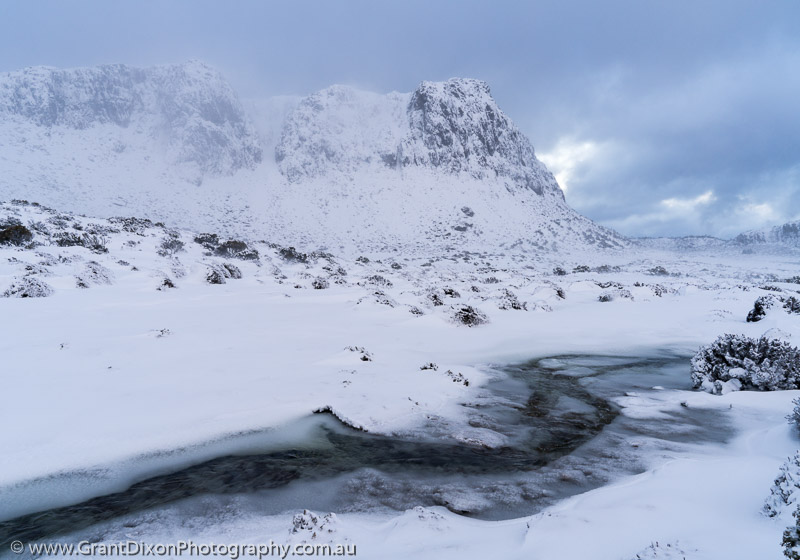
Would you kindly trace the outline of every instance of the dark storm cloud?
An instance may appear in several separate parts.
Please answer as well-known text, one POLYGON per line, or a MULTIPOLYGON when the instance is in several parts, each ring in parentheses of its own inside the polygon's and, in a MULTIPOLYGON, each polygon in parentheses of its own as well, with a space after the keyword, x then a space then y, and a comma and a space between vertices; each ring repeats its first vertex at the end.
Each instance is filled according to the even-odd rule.
POLYGON ((220 67, 245 97, 292 93, 308 93, 334 83, 347 83, 379 91, 410 91, 420 80, 467 76, 487 79, 500 105, 530 137, 540 154, 566 186, 567 200, 580 211, 627 234, 733 234, 744 229, 800 218, 800 32, 800 4, 792 0, 763 3, 737 0, 650 2, 617 0, 560 2, 407 1, 399 2, 251 2, 163 1, 153 2, 7 2, 0 5, 0 71, 32 65, 77 66, 116 62, 144 65, 198 58, 220 67))

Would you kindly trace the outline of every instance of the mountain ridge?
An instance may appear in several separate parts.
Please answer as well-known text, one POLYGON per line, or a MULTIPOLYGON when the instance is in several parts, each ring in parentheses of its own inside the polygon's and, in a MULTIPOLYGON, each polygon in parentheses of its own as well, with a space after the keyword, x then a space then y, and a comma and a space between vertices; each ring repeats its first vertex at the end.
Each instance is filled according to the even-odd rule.
POLYGON ((0 138, 0 161, 9 172, 0 179, 1 197, 35 200, 52 207, 104 217, 128 213, 198 230, 213 230, 307 246, 343 248, 433 247, 445 250, 454 247, 549 251, 565 248, 620 248, 628 245, 626 238, 576 213, 567 204, 555 178, 536 157, 532 144, 494 102, 487 83, 467 78, 422 83, 411 93, 378 94, 336 85, 302 98, 259 104, 260 115, 252 116, 220 73, 201 62, 140 69, 119 65, 67 70, 41 67, 0 75, 0 138))

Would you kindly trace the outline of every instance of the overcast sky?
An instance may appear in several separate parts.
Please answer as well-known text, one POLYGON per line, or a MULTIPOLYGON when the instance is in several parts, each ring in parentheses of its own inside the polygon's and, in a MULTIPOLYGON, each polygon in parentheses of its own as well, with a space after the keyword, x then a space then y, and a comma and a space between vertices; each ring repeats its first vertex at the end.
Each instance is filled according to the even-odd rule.
POLYGON ((796 0, 763 1, 601 0, 505 2, 445 1, 214 1, 188 0, 136 1, 0 0, 0 72, 35 65, 68 67, 120 62, 135 65, 178 62, 197 57, 221 69, 243 97, 309 93, 338 82, 378 91, 411 91, 419 81, 471 76, 488 81, 500 106, 531 139, 540 158, 556 173, 571 205, 594 220, 631 235, 735 234, 743 230, 800 219, 800 3, 796 0))

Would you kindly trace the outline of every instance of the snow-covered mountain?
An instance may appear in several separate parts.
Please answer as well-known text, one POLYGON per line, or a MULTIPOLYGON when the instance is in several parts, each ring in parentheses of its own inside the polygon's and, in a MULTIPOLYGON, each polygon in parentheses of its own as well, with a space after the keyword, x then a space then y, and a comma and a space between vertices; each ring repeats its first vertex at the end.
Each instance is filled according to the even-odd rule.
POLYGON ((465 173, 472 178, 484 180, 502 179, 508 191, 526 187, 540 195, 555 196, 563 200, 563 194, 553 176, 535 156, 533 146, 496 104, 486 83, 470 79, 452 79, 445 82, 424 82, 411 94, 374 95, 341 86, 333 86, 304 99, 284 125, 281 141, 276 150, 276 157, 282 172, 292 182, 329 173, 348 173, 368 164, 393 169, 413 167, 435 169, 451 174, 465 173))
MULTIPOLYGON (((65 70, 45 67, 35 67, 7 74, 0 79, 0 115, 12 128, 23 129, 25 124, 35 124, 47 139, 43 144, 58 145, 58 138, 53 139, 53 132, 79 131, 84 132, 110 127, 126 130, 148 142, 156 149, 165 149, 174 163, 195 163, 203 172, 230 175, 243 168, 251 168, 261 161, 262 153, 257 137, 235 93, 219 73, 202 63, 194 61, 184 64, 141 69, 118 65, 65 70)), ((128 145, 119 141, 105 147, 117 153, 127 150, 128 145)), ((83 144, 91 138, 92 134, 85 134, 83 144)))
POLYGON ((734 242, 741 245, 783 244, 796 247, 800 247, 800 220, 761 230, 755 230, 742 233, 735 238, 734 242))
POLYGON ((0 76, 0 163, 5 171, 0 179, 0 199, 26 199, 73 211, 99 216, 132 215, 160 220, 172 225, 256 237, 299 246, 366 250, 431 247, 471 250, 534 250, 615 248, 627 245, 626 239, 572 211, 554 177, 536 157, 532 144, 497 106, 486 83, 468 79, 421 83, 413 93, 376 94, 336 85, 302 99, 284 98, 242 104, 219 73, 196 61, 187 64, 140 69, 118 65, 68 70, 33 68, 0 76))

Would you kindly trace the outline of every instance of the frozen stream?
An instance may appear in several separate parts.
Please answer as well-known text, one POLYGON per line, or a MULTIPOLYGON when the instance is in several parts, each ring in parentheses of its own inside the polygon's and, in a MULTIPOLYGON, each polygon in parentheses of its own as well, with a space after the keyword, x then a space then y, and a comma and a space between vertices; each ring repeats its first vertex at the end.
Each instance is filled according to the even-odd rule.
POLYGON ((252 444, 198 464, 160 469, 157 475, 142 476, 129 487, 77 503, 18 516, 0 523, 0 547, 13 540, 29 541, 68 534, 97 537, 121 535, 149 512, 161 509, 183 518, 203 516, 211 499, 228 504, 234 495, 239 511, 273 514, 305 508, 326 511, 402 510, 419 505, 441 505, 458 513, 488 520, 528 516, 559 499, 597 487, 620 475, 643 471, 648 457, 687 445, 725 441, 732 435, 716 417, 720 412, 683 407, 661 411, 657 416, 627 417, 615 401, 629 392, 645 397, 664 391, 690 389, 688 357, 669 354, 644 358, 593 356, 557 356, 499 369, 477 397, 465 404, 470 412, 470 425, 481 433, 492 435, 498 444, 491 446, 454 442, 447 434, 449 426, 433 423, 424 432, 387 437, 351 430, 329 415, 316 414, 302 431, 302 440, 255 452, 252 444))

